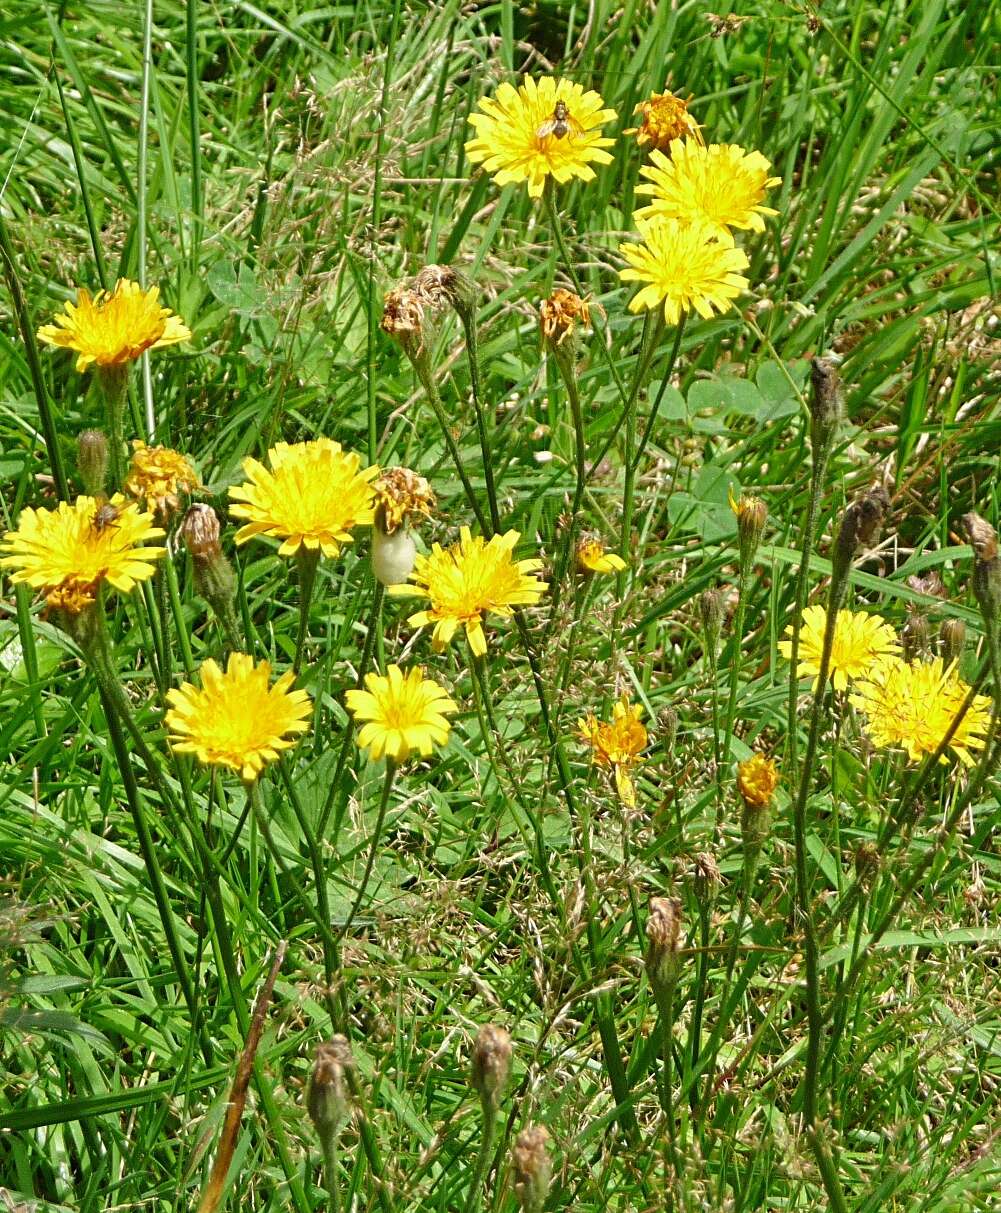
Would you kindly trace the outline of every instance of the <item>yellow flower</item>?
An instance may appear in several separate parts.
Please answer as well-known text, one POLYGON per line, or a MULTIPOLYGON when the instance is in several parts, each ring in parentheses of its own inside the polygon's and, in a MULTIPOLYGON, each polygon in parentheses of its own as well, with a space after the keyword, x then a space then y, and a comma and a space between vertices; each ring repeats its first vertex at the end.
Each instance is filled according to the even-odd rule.
POLYGON ((739 763, 737 770, 737 786, 744 803, 752 808, 759 809, 767 808, 770 804, 779 781, 779 771, 774 761, 757 752, 749 758, 739 763))
POLYGON ((80 495, 74 503, 60 502, 56 509, 24 509, 19 517, 17 530, 6 533, 3 543, 4 556, 0 565, 14 569, 11 580, 45 591, 50 605, 75 613, 94 601, 102 581, 125 593, 131 591, 135 584, 153 576, 156 560, 164 555, 164 548, 147 544, 165 533, 154 525, 152 516, 117 494, 110 502, 80 495))
POLYGON ((366 690, 349 690, 346 694, 347 706, 357 721, 364 722, 358 736, 359 745, 368 749, 373 760, 385 756, 395 762, 403 762, 414 750, 425 756, 446 743, 451 727, 447 717, 457 711, 457 706, 438 683, 424 677, 424 670, 417 666, 405 674, 394 664, 388 667, 386 676, 370 673, 365 678, 366 690))
POLYGON ((375 514, 376 525, 388 536, 421 516, 429 516, 436 502, 435 495, 426 478, 406 467, 392 467, 382 471, 373 484, 376 499, 375 514))
POLYGON ((694 309, 705 319, 729 310, 732 300, 750 284, 739 272, 749 266, 748 258, 725 233, 718 239, 703 227, 660 217, 637 225, 643 243, 621 244, 619 250, 630 264, 618 273, 621 280, 646 283, 629 303, 629 310, 653 309, 663 305, 666 323, 677 324, 682 314, 694 309))
POLYGON ((174 751, 195 754, 202 764, 223 766, 239 772, 244 781, 254 780, 266 765, 279 757, 279 753, 294 745, 298 735, 306 731, 312 708, 309 695, 303 690, 290 689, 295 675, 286 672, 270 687, 271 668, 266 660, 257 665, 246 654, 230 653, 225 674, 213 659, 206 660, 201 667, 201 689, 188 682, 166 694, 170 706, 165 719, 174 751))
POLYGON ((588 302, 572 291, 559 287, 554 289, 550 297, 540 303, 540 329, 543 340, 551 342, 558 346, 563 345, 565 341, 573 336, 578 318, 585 325, 590 326, 590 308, 588 302))
POLYGON ((636 194, 652 196, 651 204, 635 212, 635 221, 660 216, 677 221, 703 223, 711 233, 721 237, 732 228, 761 231, 765 228, 762 216, 778 214, 762 204, 766 189, 781 183, 781 178, 768 176, 770 164, 758 151, 746 152, 738 145, 712 144, 707 147, 692 139, 676 139, 670 145, 670 159, 658 150, 651 153, 650 162, 639 170, 649 181, 636 187, 636 194))
MULTIPOLYGON (((959 711, 970 688, 956 673, 955 665, 945 667, 941 657, 920 663, 908 664, 896 657, 887 657, 873 665, 854 690, 852 701, 868 718, 868 734, 876 747, 903 747, 911 761, 916 762, 937 749, 959 711)), ((965 766, 973 765, 971 750, 983 749, 989 719, 991 702, 988 696, 976 695, 948 745, 965 766)), ((948 761, 943 753, 940 762, 948 761)))
POLYGON ((576 551, 578 566, 582 572, 605 574, 618 572, 626 569, 626 563, 621 557, 615 554, 606 552, 602 543, 594 538, 584 538, 578 545, 576 551))
POLYGON ((153 506, 161 516, 175 511, 180 507, 179 494, 189 494, 200 485, 198 476, 187 457, 172 449, 162 446, 148 446, 141 440, 134 440, 133 454, 124 484, 125 492, 148 506, 153 506))
POLYGON ((476 135, 464 145, 471 162, 483 164, 499 186, 526 181, 531 198, 541 196, 547 176, 562 184, 576 177, 589 182, 596 176, 589 163, 609 164, 613 159, 604 149, 615 141, 600 134, 600 127, 618 117, 614 110, 604 108, 602 96, 568 80, 543 77, 537 81, 527 76, 518 90, 508 83, 501 84, 493 98, 480 99, 480 111, 467 118, 476 135))
POLYGON ((72 349, 78 353, 76 369, 82 372, 93 364, 102 367, 122 365, 136 359, 146 350, 160 348, 190 339, 191 333, 178 316, 160 303, 158 286, 143 290, 137 283, 127 279, 120 279, 112 292, 100 291, 92 298, 86 289, 79 289, 76 305, 66 302, 64 311, 56 315, 52 324, 42 326, 38 331, 38 339, 50 345, 72 349))
POLYGON ((515 605, 529 605, 538 602, 547 584, 531 575, 543 566, 539 559, 513 560, 511 555, 520 535, 512 530, 485 541, 482 536, 471 536, 469 529, 462 527, 459 542, 446 550, 434 543, 430 556, 418 555, 410 584, 391 586, 390 593, 398 595, 420 595, 430 599, 430 607, 411 616, 409 622, 418 628, 434 622, 433 647, 439 652, 450 642, 460 626, 464 624, 472 653, 479 657, 486 653, 486 642, 482 624, 483 617, 488 611, 507 618, 515 605))
MULTIPOLYGON (((897 654, 900 648, 895 632, 879 615, 841 610, 837 613, 830 662, 830 677, 835 690, 844 691, 850 681, 866 675, 875 662, 884 656, 897 654)), ((821 605, 804 608, 798 655, 798 677, 813 676, 815 690, 819 673, 828 613, 821 605)), ((782 640, 777 647, 785 658, 791 658, 792 640, 782 640)), ((791 637, 794 627, 790 623, 785 635, 791 637)))
POLYGON ((652 93, 648 100, 638 103, 633 113, 642 113, 641 126, 622 131, 624 135, 636 135, 638 144, 642 147, 649 145, 658 150, 667 151, 673 141, 689 135, 701 144, 703 140, 699 126, 687 111, 689 102, 666 91, 662 93, 652 93))
POLYGON ((308 551, 321 550, 324 556, 335 557, 343 543, 352 542, 351 530, 358 525, 370 525, 373 520, 374 491, 371 482, 380 470, 374 466, 362 469, 359 455, 342 451, 340 444, 326 438, 295 444, 280 443, 268 452, 270 471, 255 459, 244 459, 243 466, 250 482, 229 488, 229 496, 239 503, 231 507, 232 515, 249 520, 235 535, 238 545, 260 535, 282 539, 279 555, 292 556, 303 546, 308 551))
POLYGON ((627 694, 623 693, 620 700, 614 705, 612 723, 599 721, 592 713, 578 721, 581 739, 591 747, 593 760, 599 766, 613 770, 617 790, 622 802, 631 807, 636 805, 635 789, 629 770, 644 760, 641 755, 647 744, 648 734, 640 719, 643 707, 631 705, 627 694))

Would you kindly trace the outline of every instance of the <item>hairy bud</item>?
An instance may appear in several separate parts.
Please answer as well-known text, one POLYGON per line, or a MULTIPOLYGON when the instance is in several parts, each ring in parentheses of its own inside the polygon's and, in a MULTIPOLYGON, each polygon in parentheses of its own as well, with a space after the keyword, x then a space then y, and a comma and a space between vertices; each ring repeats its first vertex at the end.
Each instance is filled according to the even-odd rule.
POLYGON ((835 572, 843 576, 851 562, 861 549, 872 546, 878 539, 883 522, 890 505, 889 495, 882 486, 877 486, 858 497, 846 507, 835 544, 834 559, 835 572))
POLYGON ((967 631, 965 623, 961 619, 952 618, 944 620, 941 625, 939 633, 942 657, 946 667, 959 660, 964 650, 966 641, 967 631))
POLYGON ((680 939, 682 923, 680 898, 651 898, 650 911, 646 926, 647 946, 645 957, 645 966, 651 986, 658 1001, 671 996, 680 972, 680 939))
POLYGON ((718 649, 725 609, 724 595, 720 588, 711 588, 701 594, 699 600, 699 611, 706 649, 714 659, 718 649))
POLYGON ((510 1075, 513 1050, 511 1039, 507 1031, 494 1025, 485 1025, 480 1031, 474 1043, 472 1055, 471 1083, 485 1105, 497 1106, 510 1075))
POLYGON ((77 467, 85 493, 90 496, 99 497, 105 492, 109 463, 109 450, 107 438, 101 430, 89 429, 81 432, 78 439, 77 467))
POLYGON ((524 1213, 540 1213, 549 1194, 552 1178, 552 1162, 548 1152, 549 1134, 543 1126, 528 1126, 517 1135, 512 1151, 515 1194, 524 1213))
POLYGON ((811 436, 815 459, 819 452, 826 450, 833 440, 841 419, 843 406, 841 381, 835 365, 831 360, 823 358, 813 358, 810 369, 811 387, 810 409, 811 417, 811 436))
POLYGON ((314 1064, 307 1089, 306 1104, 308 1114, 321 1138, 331 1136, 337 1133, 347 1118, 350 1104, 346 1073, 354 1064, 348 1039, 341 1035, 335 1035, 332 1039, 317 1046, 314 1064))
POLYGON ((963 516, 963 522, 969 541, 974 549, 975 559, 972 583, 973 591, 990 634, 997 627, 1001 610, 1001 557, 999 557, 997 535, 993 527, 984 519, 972 512, 963 516))

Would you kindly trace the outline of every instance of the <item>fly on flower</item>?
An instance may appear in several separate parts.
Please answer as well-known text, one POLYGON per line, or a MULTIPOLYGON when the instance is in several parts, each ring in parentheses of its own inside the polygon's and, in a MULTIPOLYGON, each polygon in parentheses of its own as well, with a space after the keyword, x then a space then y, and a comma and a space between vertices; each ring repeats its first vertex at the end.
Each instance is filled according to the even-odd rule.
POLYGON ((538 128, 536 135, 541 141, 551 136, 557 139, 563 139, 569 136, 574 137, 584 133, 581 124, 570 114, 569 109, 565 101, 561 99, 556 101, 551 117, 538 128))

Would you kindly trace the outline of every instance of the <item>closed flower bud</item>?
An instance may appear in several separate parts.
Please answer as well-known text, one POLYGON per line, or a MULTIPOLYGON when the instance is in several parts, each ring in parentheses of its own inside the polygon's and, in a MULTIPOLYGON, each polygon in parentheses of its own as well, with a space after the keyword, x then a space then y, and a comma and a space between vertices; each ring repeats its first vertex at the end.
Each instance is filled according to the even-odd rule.
POLYGON ((203 503, 197 503, 188 508, 179 531, 192 558, 196 589, 210 605, 222 624, 230 644, 235 648, 239 648, 239 630, 236 620, 234 605, 237 587, 237 579, 231 564, 223 553, 220 541, 220 523, 217 515, 211 507, 203 503))
POLYGON ((718 588, 714 588, 704 591, 699 597, 699 611, 706 648, 713 657, 717 654, 725 610, 725 604, 723 592, 718 588))
POLYGON ((907 660, 911 661, 927 653, 930 641, 930 626, 927 617, 919 611, 910 611, 901 633, 901 638, 904 655, 907 660))
POLYGON ((105 492, 109 463, 109 450, 107 438, 101 430, 89 429, 81 432, 78 441, 78 470, 85 494, 99 498, 105 492))
POLYGON ((962 620, 951 618, 944 620, 940 628, 940 640, 942 657, 946 667, 959 660, 964 650, 967 632, 966 625, 962 620))
POLYGON ((862 885, 867 888, 871 885, 881 866, 881 859, 878 847, 873 843, 862 842, 856 850, 854 857, 854 865, 857 878, 862 885))
POLYGON ((314 1064, 307 1089, 306 1104, 308 1114, 320 1138, 331 1137, 337 1133, 348 1116, 349 1108, 349 1093, 346 1073, 354 1064, 348 1040, 344 1036, 336 1035, 332 1039, 317 1046, 314 1064))
POLYGON ((181 527, 181 533, 189 552, 196 561, 210 559, 221 554, 220 536, 221 532, 220 522, 216 513, 208 504, 196 503, 190 507, 186 514, 181 527))
POLYGON ((515 1194, 524 1213, 540 1213, 549 1194, 552 1178, 552 1162, 548 1152, 549 1134, 542 1125, 526 1127, 517 1135, 512 1151, 515 1194))
POLYGON ((646 926, 647 946, 645 957, 645 966, 651 986, 658 1001, 671 996, 680 972, 680 939, 682 923, 680 898, 651 898, 650 911, 646 926))
POLYGON ((513 1050, 511 1038, 505 1029, 491 1025, 485 1025, 480 1031, 474 1043, 472 1055, 471 1083, 485 1105, 497 1106, 510 1075, 513 1050))
POLYGON ((828 359, 814 358, 811 363, 811 396, 809 405, 811 416, 811 436, 815 459, 819 452, 827 448, 835 436, 842 414, 842 390, 840 377, 834 363, 828 359))
POLYGON ((672 707, 668 706, 660 710, 657 717, 658 729, 662 750, 665 756, 670 756, 674 750, 678 729, 679 721, 678 714, 672 707))
POLYGON ((693 859, 695 894, 700 903, 704 904, 715 899, 716 893, 722 883, 722 876, 717 861, 711 852, 699 852, 693 859))
POLYGON ((406 582, 414 566, 417 552, 416 545, 410 531, 404 528, 398 529, 391 534, 386 533, 377 526, 372 529, 371 557, 373 574, 380 583, 385 586, 398 585, 406 582))
POLYGON ((987 627, 991 631, 997 626, 1001 608, 1001 556, 999 556, 997 536, 993 527, 976 513, 971 512, 963 516, 963 523, 975 554, 972 588, 987 627))
POLYGON ((761 499, 753 496, 742 494, 739 500, 735 500, 731 490, 729 498, 730 506, 736 516, 737 523, 740 564, 745 573, 749 569, 762 537, 767 517, 767 507, 761 499))
POLYGON ((878 539, 883 522, 890 505, 889 494, 880 486, 876 486, 857 498, 845 508, 833 555, 834 570, 843 576, 852 561, 860 550, 872 546, 878 539))

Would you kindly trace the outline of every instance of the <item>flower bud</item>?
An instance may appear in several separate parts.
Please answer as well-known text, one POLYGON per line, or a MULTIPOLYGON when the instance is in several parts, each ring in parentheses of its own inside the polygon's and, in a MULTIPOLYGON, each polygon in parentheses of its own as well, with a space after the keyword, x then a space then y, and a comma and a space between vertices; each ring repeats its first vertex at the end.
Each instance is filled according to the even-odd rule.
POLYGON ((833 556, 835 575, 844 576, 850 564, 860 549, 872 546, 878 539, 882 523, 890 505, 889 495, 882 486, 877 486, 858 497, 846 507, 835 545, 833 556))
POLYGON ((549 1134, 543 1126, 528 1126, 517 1135, 512 1151, 515 1194, 524 1213, 540 1213, 549 1194, 552 1178, 552 1162, 548 1152, 549 1134))
POLYGON ((901 633, 901 640, 905 659, 911 661, 922 656, 927 653, 930 641, 930 625, 927 617, 919 611, 910 611, 901 633))
POLYGON ((829 447, 835 435, 842 416, 842 390, 841 381, 835 365, 830 359, 814 358, 811 363, 811 397, 809 406, 811 415, 811 438, 815 460, 819 453, 829 447))
POLYGON ((660 710, 657 717, 658 729, 662 751, 665 756, 670 756, 673 752, 677 736, 679 721, 678 713, 672 707, 668 706, 660 710))
POLYGON ((946 667, 958 662, 964 650, 967 632, 965 623, 961 619, 951 618, 943 621, 940 628, 940 642, 943 661, 946 667))
POLYGON ((411 534, 407 529, 401 528, 388 535, 376 525, 372 530, 371 560, 374 577, 384 586, 398 585, 406 582, 414 566, 417 552, 416 545, 411 534))
POLYGON ((999 556, 997 535, 993 527, 983 518, 974 512, 969 512, 963 516, 962 521, 970 543, 978 560, 991 561, 999 556))
POLYGON ((704 905, 714 900, 717 892, 722 883, 722 875, 714 855, 710 852, 701 852, 696 854, 693 861, 694 873, 694 886, 695 894, 700 903, 704 905))
POLYGON ((190 553, 195 560, 207 560, 221 555, 220 533, 221 529, 217 514, 208 504, 196 503, 191 506, 186 514, 181 527, 181 535, 190 553))
POLYGON ((753 496, 742 494, 739 500, 735 500, 731 490, 729 498, 730 506, 736 516, 738 535, 738 543, 741 569, 746 573, 752 563, 763 533, 767 517, 767 507, 761 499, 753 496))
POLYGON ((711 588, 701 594, 699 600, 699 609, 706 650, 714 659, 718 649, 725 609, 724 595, 720 588, 711 588))
POLYGON ((317 1046, 314 1064, 307 1089, 306 1104, 308 1114, 320 1138, 329 1138, 337 1133, 348 1116, 349 1108, 349 1096, 346 1073, 354 1064, 348 1039, 341 1035, 336 1035, 332 1039, 317 1046))
POLYGON ((1001 556, 999 556, 997 536, 994 528, 976 513, 971 512, 962 517, 969 541, 974 549, 975 559, 972 583, 973 592, 989 632, 996 628, 1001 610, 1001 556))
POLYGON ((866 888, 870 887, 879 871, 881 864, 881 859, 878 847, 874 843, 864 842, 857 847, 854 857, 854 863, 857 880, 866 888))
POLYGON ((471 1083, 485 1105, 497 1106, 510 1075, 513 1050, 511 1038, 505 1029, 488 1024, 482 1027, 474 1043, 472 1055, 471 1083))
POLYGON ((192 558, 196 589, 209 604, 221 622, 231 644, 236 646, 239 630, 237 626, 234 605, 237 587, 236 575, 230 563, 222 551, 220 540, 220 523, 215 511, 205 503, 197 503, 188 508, 179 531, 192 558))
POLYGON ((645 957, 645 967, 656 998, 660 1000, 671 997, 680 972, 680 938, 682 923, 680 898, 651 898, 650 911, 646 926, 647 946, 645 957))
POLYGON ((99 498, 105 492, 109 463, 109 450, 107 438, 102 431, 95 429, 88 429, 81 432, 78 439, 77 467, 85 494, 99 498))

